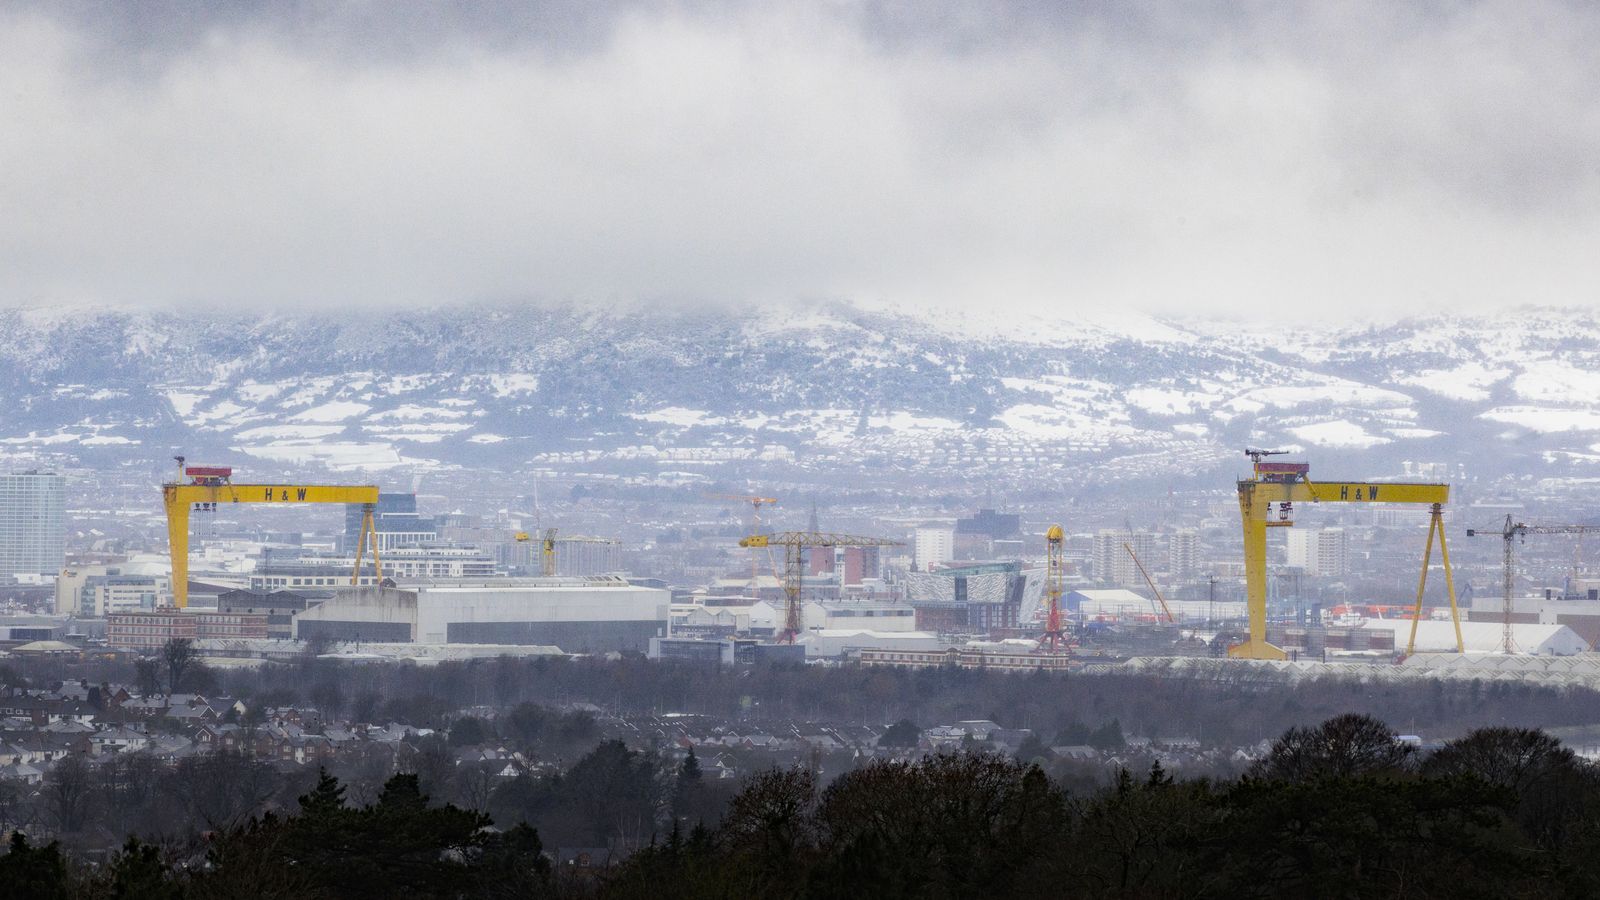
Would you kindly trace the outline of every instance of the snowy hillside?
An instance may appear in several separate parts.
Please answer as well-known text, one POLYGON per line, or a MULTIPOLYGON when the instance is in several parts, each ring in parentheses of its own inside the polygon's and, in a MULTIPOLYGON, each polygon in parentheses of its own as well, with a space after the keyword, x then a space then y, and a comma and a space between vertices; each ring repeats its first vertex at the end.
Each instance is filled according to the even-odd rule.
POLYGON ((1198 476, 1234 470, 1243 445, 1297 446, 1367 471, 1392 472, 1401 460, 1440 462, 1488 475, 1536 465, 1540 474, 1600 474, 1600 322, 1590 315, 1550 311, 1485 318, 1442 318, 1303 335, 1204 321, 933 321, 833 307, 790 318, 590 313, 567 310, 460 309, 399 315, 191 315, 116 312, 0 312, 1 451, 13 465, 35 460, 101 465, 163 459, 172 452, 291 467, 378 470, 442 467, 605 472, 636 483, 690 483, 753 467, 861 481, 888 476, 1080 484, 1198 476))

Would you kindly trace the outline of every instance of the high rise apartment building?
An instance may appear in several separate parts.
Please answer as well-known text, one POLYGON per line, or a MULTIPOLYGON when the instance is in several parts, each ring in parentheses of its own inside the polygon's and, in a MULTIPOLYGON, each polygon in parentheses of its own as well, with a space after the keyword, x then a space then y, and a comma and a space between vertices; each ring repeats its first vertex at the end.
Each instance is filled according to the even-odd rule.
POLYGON ((65 477, 52 473, 27 472, 18 474, 0 475, 0 575, 58 575, 64 566, 65 532, 65 477))
POLYGON ((954 555, 954 530, 950 528, 932 527, 916 528, 914 543, 914 568, 919 571, 929 571, 931 567, 950 561, 954 555))
POLYGON ((1092 556, 1094 576, 1099 582, 1120 585, 1143 585, 1143 580, 1133 559, 1128 552, 1129 545, 1147 569, 1153 564, 1156 546, 1154 534, 1149 532, 1130 532, 1123 530, 1106 529, 1097 533, 1094 538, 1092 556))
POLYGON ((1181 529, 1168 536, 1168 570, 1175 580, 1185 581, 1194 578, 1200 570, 1198 536, 1194 529, 1181 529))
POLYGON ((1348 536, 1343 528, 1306 529, 1295 528, 1288 530, 1286 563, 1290 566, 1302 568, 1308 575, 1333 578, 1344 577, 1348 572, 1348 536))

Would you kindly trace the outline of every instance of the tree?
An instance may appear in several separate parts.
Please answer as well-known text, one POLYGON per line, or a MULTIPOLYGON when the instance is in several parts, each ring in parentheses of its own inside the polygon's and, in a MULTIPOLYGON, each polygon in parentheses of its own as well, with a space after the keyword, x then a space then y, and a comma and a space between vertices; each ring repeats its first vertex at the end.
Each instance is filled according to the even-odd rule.
POLYGON ((1078 720, 1073 720, 1059 729, 1052 742, 1052 746, 1079 746, 1088 744, 1093 731, 1090 727, 1078 720))
POLYGON ((1538 729, 1491 727, 1476 730, 1464 737, 1447 743, 1422 763, 1421 772, 1431 777, 1473 775, 1490 784, 1508 789, 1519 795, 1525 794, 1538 784, 1575 765, 1577 756, 1557 739, 1538 729))
POLYGON ((87 763, 79 755, 69 753, 56 762, 46 775, 44 793, 55 819, 59 831, 70 834, 81 830, 87 823, 93 807, 91 771, 87 763))
POLYGON ((69 886, 68 872, 57 843, 53 842, 41 848, 30 847, 23 832, 17 831, 12 833, 8 851, 0 860, 0 898, 23 900, 67 897, 69 886))
POLYGON ((895 748, 914 748, 919 744, 921 736, 921 729, 914 723, 907 719, 903 719, 889 726, 880 737, 878 741, 879 746, 895 748))
POLYGON ((184 895, 182 887, 173 877, 172 869, 163 858, 157 846, 141 842, 137 837, 129 837, 121 850, 112 861, 106 874, 111 895, 118 898, 139 898, 143 900, 180 900, 184 895))
POLYGON ((1088 738, 1088 745, 1101 750, 1117 750, 1126 746, 1126 741, 1118 719, 1114 718, 1092 732, 1088 738))
POLYGON ((1274 744, 1266 757, 1256 762, 1249 771, 1253 777, 1296 782, 1305 782, 1331 778, 1348 778, 1400 770, 1405 767, 1414 748, 1399 741, 1394 731, 1381 721, 1363 714, 1345 714, 1328 720, 1313 728, 1291 728, 1274 744))
POLYGON ((451 723, 449 731, 449 744, 454 747, 479 745, 491 739, 491 735, 482 719, 470 716, 464 716, 451 723))
POLYGON ((703 774, 697 757, 692 746, 677 771, 672 798, 672 813, 675 821, 692 818, 699 812, 704 791, 703 774))
POLYGON ((1031 762, 1043 759, 1048 759, 1052 754, 1036 734, 1030 734, 1019 744, 1016 754, 1016 758, 1025 762, 1031 762))
POLYGON ((148 697, 161 693, 160 686, 160 668, 159 663, 155 658, 141 657, 135 661, 135 681, 141 696, 148 697))
POLYGON ((809 769, 794 768, 786 770, 773 769, 752 777, 730 804, 719 835, 736 857, 734 864, 740 871, 737 896, 794 896, 801 891, 794 874, 805 867, 818 850, 819 826, 816 817, 817 793, 816 777, 809 769))
POLYGON ((552 717, 547 709, 531 702, 523 702, 514 707, 504 719, 507 735, 512 738, 525 750, 531 750, 541 741, 552 717))
POLYGON ((177 693, 185 675, 197 661, 197 656, 189 639, 179 638, 171 638, 162 646, 161 657, 166 666, 168 677, 168 693, 177 693))

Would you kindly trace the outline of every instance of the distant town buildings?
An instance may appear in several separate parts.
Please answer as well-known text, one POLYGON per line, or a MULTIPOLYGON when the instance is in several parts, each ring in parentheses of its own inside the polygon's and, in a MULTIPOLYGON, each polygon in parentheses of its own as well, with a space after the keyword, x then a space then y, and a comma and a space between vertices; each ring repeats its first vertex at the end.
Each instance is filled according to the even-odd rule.
POLYGON ((65 560, 65 478, 59 474, 31 472, 0 475, 0 575, 55 575, 63 569, 65 560))
MULTIPOLYGON (((380 492, 374 520, 380 552, 387 552, 393 548, 436 541, 439 537, 435 520, 418 514, 415 493, 380 492)), ((359 545, 364 513, 362 506, 351 504, 346 510, 343 551, 353 555, 359 545)))

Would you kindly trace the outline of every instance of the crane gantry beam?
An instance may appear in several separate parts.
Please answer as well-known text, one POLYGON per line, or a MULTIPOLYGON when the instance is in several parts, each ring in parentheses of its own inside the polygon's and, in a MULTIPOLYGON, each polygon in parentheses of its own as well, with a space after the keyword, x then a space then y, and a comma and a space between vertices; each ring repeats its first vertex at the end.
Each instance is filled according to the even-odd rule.
POLYGON ((1586 525, 1529 525, 1517 522, 1508 514, 1500 532, 1485 531, 1480 529, 1467 529, 1466 533, 1468 537, 1487 536, 1500 536, 1503 540, 1503 576, 1502 581, 1503 603, 1502 630, 1502 652, 1508 655, 1515 653, 1513 633, 1513 598, 1514 590, 1513 545, 1515 540, 1530 534, 1575 534, 1600 533, 1600 526, 1586 525))
POLYGON ((786 598, 785 627, 778 637, 778 643, 793 643, 802 628, 800 600, 804 570, 804 553, 806 549, 822 547, 867 547, 900 546, 901 542, 887 539, 826 532, 779 532, 753 535, 739 540, 739 546, 752 549, 783 546, 785 555, 783 586, 786 598))
POLYGON ((184 467, 184 457, 177 457, 180 480, 162 485, 164 506, 168 524, 174 606, 186 608, 188 581, 189 520, 191 509, 201 505, 214 510, 218 504, 244 503, 277 505, 304 504, 360 504, 364 512, 360 542, 356 553, 351 583, 357 585, 370 535, 376 577, 381 579, 382 574, 375 523, 375 512, 379 497, 378 486, 267 484, 236 484, 231 482, 231 467, 184 467))
POLYGON ((1267 598, 1266 533, 1270 526, 1292 526, 1291 513, 1295 502, 1378 503, 1420 504, 1431 507, 1431 515, 1408 652, 1415 646, 1416 619, 1420 617, 1434 539, 1438 538, 1459 653, 1465 651, 1442 520, 1442 507, 1448 500, 1450 486, 1443 484, 1373 482, 1320 482, 1307 480, 1308 464, 1265 462, 1262 457, 1277 455, 1282 451, 1245 450, 1254 463, 1252 477, 1236 482, 1243 530, 1249 628, 1249 639, 1228 649, 1231 657, 1276 660, 1286 659, 1287 653, 1266 641, 1266 602, 1267 598), (1272 504, 1279 504, 1279 519, 1272 520, 1272 504))

